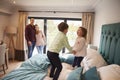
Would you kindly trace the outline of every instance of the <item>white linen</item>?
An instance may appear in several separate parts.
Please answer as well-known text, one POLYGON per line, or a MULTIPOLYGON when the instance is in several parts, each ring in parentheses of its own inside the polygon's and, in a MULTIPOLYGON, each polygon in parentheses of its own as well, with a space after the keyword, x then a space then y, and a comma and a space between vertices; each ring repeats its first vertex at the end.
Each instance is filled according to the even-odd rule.
MULTIPOLYGON (((65 63, 62 63, 63 68, 61 72, 58 80, 66 80, 68 75, 69 75, 69 73, 73 71, 73 67, 69 64, 65 63)), ((50 70, 50 66, 48 69, 48 75, 43 79, 46 80, 52 80, 49 76, 50 70)))
POLYGON ((98 68, 104 66, 108 65, 107 64, 100 54, 98 53, 99 52, 93 49, 88 48, 87 51, 87 56, 85 57, 84 58, 81 64, 84 68, 83 70, 84 72, 90 68, 96 66, 98 68))
POLYGON ((110 65, 106 66, 105 66, 98 69, 98 70, 101 80, 120 80, 120 66, 115 64, 110 65))

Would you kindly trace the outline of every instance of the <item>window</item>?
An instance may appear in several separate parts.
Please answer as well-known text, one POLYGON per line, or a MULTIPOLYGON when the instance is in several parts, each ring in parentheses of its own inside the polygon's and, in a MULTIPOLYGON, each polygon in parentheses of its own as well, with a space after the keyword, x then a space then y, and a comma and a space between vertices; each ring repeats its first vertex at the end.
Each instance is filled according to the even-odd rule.
MULTIPOLYGON (((71 20, 67 20, 67 24, 69 25, 69 29, 67 34, 70 45, 73 46, 75 42, 77 35, 77 31, 78 27, 82 26, 82 21, 71 20)), ((65 52, 68 52, 67 48, 66 50, 65 48, 65 52)))
POLYGON ((57 26, 59 23, 63 22, 63 20, 52 20, 48 19, 47 22, 47 46, 49 47, 55 36, 55 35, 58 31, 57 26))

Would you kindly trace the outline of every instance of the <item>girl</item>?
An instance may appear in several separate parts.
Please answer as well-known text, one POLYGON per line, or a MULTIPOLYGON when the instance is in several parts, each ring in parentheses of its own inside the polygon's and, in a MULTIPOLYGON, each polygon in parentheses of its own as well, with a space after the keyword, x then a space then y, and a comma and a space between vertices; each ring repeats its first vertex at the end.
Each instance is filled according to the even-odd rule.
POLYGON ((87 30, 83 27, 79 27, 77 31, 78 38, 77 36, 75 43, 73 47, 73 49, 75 52, 74 56, 75 55, 74 61, 72 67, 73 65, 73 69, 75 66, 80 67, 80 64, 82 60, 86 55, 86 51, 87 53, 86 48, 86 42, 85 38, 86 40, 87 30))
POLYGON ((37 24, 35 25, 36 33, 36 47, 38 51, 39 54, 43 54, 43 50, 45 43, 45 35, 41 32, 43 31, 39 30, 39 28, 37 24))

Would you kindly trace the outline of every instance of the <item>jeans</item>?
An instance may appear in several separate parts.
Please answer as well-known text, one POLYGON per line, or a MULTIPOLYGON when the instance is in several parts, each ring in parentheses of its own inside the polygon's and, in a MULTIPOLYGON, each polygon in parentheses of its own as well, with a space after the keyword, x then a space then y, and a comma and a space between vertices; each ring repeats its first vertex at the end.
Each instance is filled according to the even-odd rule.
POLYGON ((28 58, 32 57, 32 54, 35 46, 35 42, 32 42, 32 45, 28 45, 28 58))
POLYGON ((36 46, 38 53, 39 54, 43 54, 43 50, 44 46, 36 46))

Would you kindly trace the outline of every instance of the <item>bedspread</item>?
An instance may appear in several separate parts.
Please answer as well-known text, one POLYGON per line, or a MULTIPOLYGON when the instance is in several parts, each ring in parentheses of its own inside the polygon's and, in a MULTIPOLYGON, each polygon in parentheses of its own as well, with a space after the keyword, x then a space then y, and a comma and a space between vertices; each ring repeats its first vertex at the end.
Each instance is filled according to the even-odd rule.
POLYGON ((44 54, 42 55, 38 54, 33 57, 29 59, 24 62, 23 63, 20 67, 20 68, 14 70, 6 75, 2 80, 43 80, 43 79, 47 74, 47 70, 50 64, 50 63, 46 55, 44 54))

